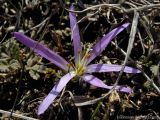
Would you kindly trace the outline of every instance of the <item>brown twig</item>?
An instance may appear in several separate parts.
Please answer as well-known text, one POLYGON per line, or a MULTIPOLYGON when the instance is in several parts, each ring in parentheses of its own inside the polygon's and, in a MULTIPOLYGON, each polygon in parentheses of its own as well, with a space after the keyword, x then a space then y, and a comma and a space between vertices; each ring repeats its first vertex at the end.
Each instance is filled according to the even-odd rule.
POLYGON ((148 9, 152 9, 158 7, 160 7, 160 4, 152 4, 150 5, 145 5, 140 7, 128 9, 124 9, 124 12, 127 13, 133 12, 135 10, 140 12, 148 9))
POLYGON ((70 10, 66 8, 64 9, 67 10, 68 12, 79 13, 83 13, 93 9, 98 8, 98 10, 101 6, 102 7, 115 8, 121 10, 120 6, 119 8, 120 4, 98 4, 100 5, 96 5, 92 6, 80 11, 76 11, 70 10))
MULTIPOLYGON (((12 113, 12 116, 23 119, 24 120, 39 120, 37 119, 25 116, 20 114, 14 113, 12 113)), ((3 110, 0 109, 0 113, 5 114, 9 116, 11 113, 11 112, 3 110)))

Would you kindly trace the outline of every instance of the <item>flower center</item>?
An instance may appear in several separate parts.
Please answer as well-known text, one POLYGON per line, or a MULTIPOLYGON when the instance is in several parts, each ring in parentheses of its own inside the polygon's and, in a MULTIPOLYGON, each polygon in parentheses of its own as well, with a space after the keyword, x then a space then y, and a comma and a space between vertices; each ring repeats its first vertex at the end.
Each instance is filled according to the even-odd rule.
POLYGON ((68 65, 68 69, 69 71, 72 70, 70 71, 74 70, 76 75, 79 76, 83 75, 85 73, 87 66, 87 62, 90 57, 90 53, 89 53, 91 49, 87 49, 85 53, 84 53, 82 58, 81 54, 82 55, 79 51, 78 56, 77 62, 76 60, 74 65, 71 61, 70 64, 68 65))
POLYGON ((86 67, 82 64, 78 64, 76 68, 75 69, 77 75, 80 76, 85 72, 86 67))
POLYGON ((83 74, 84 74, 85 70, 86 72, 87 61, 90 56, 91 55, 87 52, 89 51, 87 51, 82 58, 78 60, 78 64, 74 65, 76 66, 75 69, 77 75, 80 76, 83 74))

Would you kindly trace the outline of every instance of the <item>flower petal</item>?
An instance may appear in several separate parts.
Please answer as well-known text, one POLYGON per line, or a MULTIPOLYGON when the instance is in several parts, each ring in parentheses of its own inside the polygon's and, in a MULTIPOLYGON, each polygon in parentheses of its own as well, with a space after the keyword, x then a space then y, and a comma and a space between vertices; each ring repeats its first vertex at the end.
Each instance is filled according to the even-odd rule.
MULTIPOLYGON (((80 58, 78 58, 82 56, 80 55, 82 51, 82 48, 80 40, 79 29, 77 24, 76 15, 75 13, 69 12, 70 23, 71 31, 71 39, 73 40, 74 52, 75 59, 75 63, 77 63, 80 58)), ((74 10, 74 6, 72 5, 70 8, 70 10, 74 10)))
POLYGON ((129 23, 126 23, 114 29, 103 37, 93 48, 94 49, 90 52, 90 56, 87 61, 88 64, 96 57, 103 51, 113 38, 114 38, 127 27, 128 27, 129 23))
POLYGON ((47 96, 40 105, 38 109, 38 115, 43 114, 41 113, 45 113, 44 112, 54 100, 57 96, 62 90, 70 80, 71 79, 76 75, 72 72, 71 72, 67 74, 60 79, 60 80, 53 88, 47 96))
POLYGON ((36 41, 35 41, 21 33, 17 32, 14 32, 13 34, 16 38, 16 39, 25 45, 30 48, 35 52, 45 58, 53 63, 57 66, 65 70, 67 70, 68 69, 67 64, 68 66, 68 62, 63 58, 53 51, 52 51, 43 45, 39 43, 36 41))
MULTIPOLYGON (((89 64, 86 70, 87 73, 98 72, 117 72, 121 71, 122 65, 108 64, 91 64, 90 66, 89 64)), ((137 69, 131 67, 125 66, 124 72, 129 73, 140 73, 141 71, 137 69)))
MULTIPOLYGON (((112 89, 113 86, 109 86, 103 83, 104 82, 94 76, 89 74, 86 74, 81 77, 87 82, 95 86, 107 89, 112 89)), ((119 91, 128 93, 132 93, 132 90, 128 87, 116 86, 116 88, 115 89, 119 91)))

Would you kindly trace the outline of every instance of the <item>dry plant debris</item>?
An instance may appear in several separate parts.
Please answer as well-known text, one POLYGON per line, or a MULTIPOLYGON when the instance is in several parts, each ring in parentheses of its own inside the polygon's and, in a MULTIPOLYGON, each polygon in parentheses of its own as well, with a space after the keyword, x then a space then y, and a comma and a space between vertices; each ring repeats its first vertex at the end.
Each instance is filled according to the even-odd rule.
POLYGON ((0 119, 4 120, 6 119, 15 120, 22 119, 31 120, 38 119, 42 120, 59 119, 70 120, 74 119, 85 120, 128 119, 160 119, 160 76, 159 72, 160 58, 160 1, 158 0, 93 0, 95 1, 79 0, 72 1, 68 0, 23 0, 19 1, 11 0, 1 0, 0 3, 0 83, 0 119), (71 34, 68 12, 74 12, 77 16, 81 39, 84 50, 96 43, 107 33, 121 25, 127 22, 131 25, 116 37, 103 52, 100 56, 95 59, 93 63, 98 63, 119 64, 125 66, 135 67, 141 70, 141 73, 132 75, 131 74, 123 73, 123 69, 118 73, 95 73, 94 75, 100 78, 108 85, 114 85, 112 86, 123 85, 129 87, 134 91, 131 94, 121 93, 113 89, 109 90, 104 89, 100 89, 86 83, 79 81, 70 82, 57 98, 49 107, 47 111, 41 115, 37 115, 37 109, 41 102, 60 78, 64 75, 64 71, 59 69, 48 61, 37 55, 32 51, 16 41, 12 34, 14 32, 21 32, 40 43, 47 45, 47 47, 55 51, 66 59, 72 61, 74 60, 72 53, 71 34), (69 10, 70 4, 74 4, 76 10, 69 10))

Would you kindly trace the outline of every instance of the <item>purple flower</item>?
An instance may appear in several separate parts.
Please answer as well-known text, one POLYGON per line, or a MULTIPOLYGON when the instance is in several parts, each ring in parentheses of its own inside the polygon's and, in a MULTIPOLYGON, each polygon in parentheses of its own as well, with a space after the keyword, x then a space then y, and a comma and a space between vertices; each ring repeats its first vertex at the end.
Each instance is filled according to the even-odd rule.
MULTIPOLYGON (((74 50, 75 64, 74 66, 69 63, 63 58, 53 51, 52 51, 43 45, 18 32, 14 32, 13 34, 16 38, 19 41, 31 49, 38 54, 47 59, 57 66, 64 70, 69 72, 60 79, 53 88, 47 96, 43 101, 39 107, 38 112, 38 114, 42 114, 49 106, 66 85, 73 77, 77 77, 81 78, 85 81, 95 86, 107 89, 110 89, 114 86, 109 86, 105 84, 99 79, 91 74, 91 73, 98 72, 116 72, 120 71, 122 67, 121 65, 103 64, 89 64, 92 60, 96 58, 103 51, 113 38, 114 38, 130 24, 126 23, 114 29, 102 38, 90 51, 86 51, 85 54, 83 54, 80 40, 79 29, 78 27, 75 13, 69 13, 71 32, 72 36, 71 37, 73 41, 74 50)), ((120 86, 116 86, 116 88, 115 89, 122 92, 130 93, 133 91, 128 87, 120 86)), ((140 73, 140 71, 134 68, 125 66, 124 72, 129 73, 140 73)), ((74 10, 74 6, 71 6, 70 10, 74 10)))

